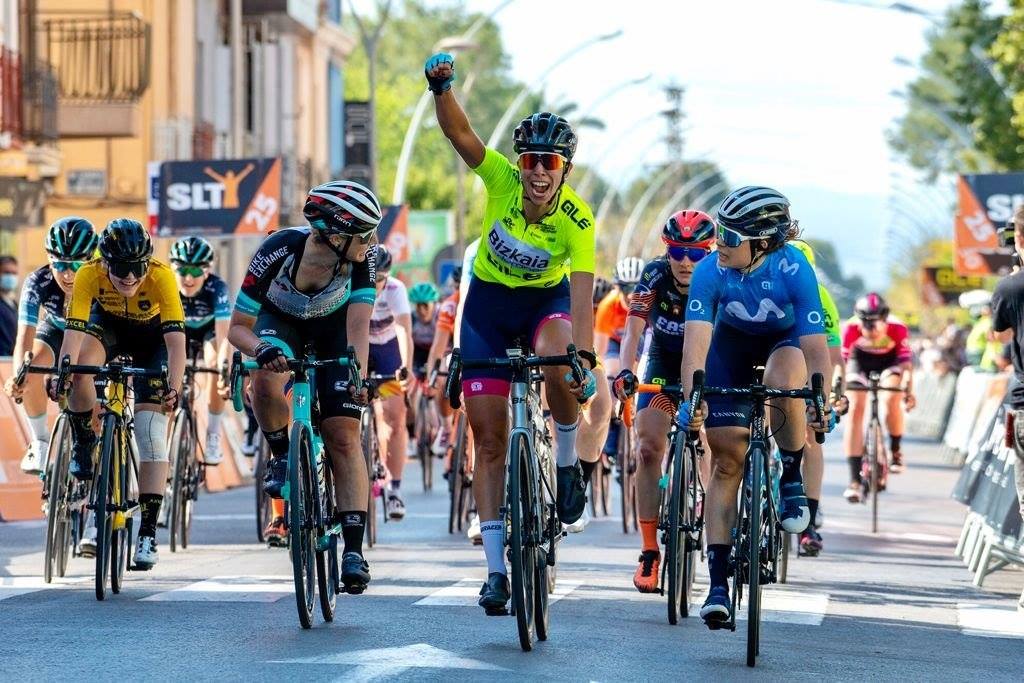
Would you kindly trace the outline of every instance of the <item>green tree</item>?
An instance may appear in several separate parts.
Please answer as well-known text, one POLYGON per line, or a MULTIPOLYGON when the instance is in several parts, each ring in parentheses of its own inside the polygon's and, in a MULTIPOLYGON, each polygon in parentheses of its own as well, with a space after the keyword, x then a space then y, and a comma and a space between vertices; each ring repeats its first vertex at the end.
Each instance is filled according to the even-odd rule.
POLYGON ((831 241, 816 239, 805 239, 814 252, 816 269, 820 280, 832 296, 842 317, 851 314, 857 298, 865 293, 865 285, 862 278, 858 275, 847 276, 842 271, 841 262, 834 245, 831 241))

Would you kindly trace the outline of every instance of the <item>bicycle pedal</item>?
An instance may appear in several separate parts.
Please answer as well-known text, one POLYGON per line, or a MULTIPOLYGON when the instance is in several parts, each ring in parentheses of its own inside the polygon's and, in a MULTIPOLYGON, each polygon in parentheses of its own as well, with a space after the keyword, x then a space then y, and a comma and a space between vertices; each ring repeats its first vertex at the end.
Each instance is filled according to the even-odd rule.
POLYGON ((503 606, 503 607, 484 608, 486 616, 509 616, 511 613, 508 607, 503 606))
POLYGON ((135 563, 127 565, 127 569, 130 571, 148 571, 152 569, 155 565, 142 564, 135 563))
POLYGON ((361 594, 366 591, 367 585, 365 584, 345 584, 343 587, 342 592, 352 595, 357 595, 361 594))

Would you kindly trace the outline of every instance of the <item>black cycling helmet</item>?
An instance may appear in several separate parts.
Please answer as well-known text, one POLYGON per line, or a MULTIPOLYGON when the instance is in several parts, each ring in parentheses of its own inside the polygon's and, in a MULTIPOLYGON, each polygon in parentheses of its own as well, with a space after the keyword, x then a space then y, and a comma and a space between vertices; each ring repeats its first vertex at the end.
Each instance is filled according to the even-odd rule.
POLYGON ((95 251, 99 238, 91 222, 84 218, 76 216, 67 216, 57 220, 49 227, 44 242, 44 249, 51 256, 57 259, 72 261, 81 261, 90 259, 95 251))
POLYGON ((594 278, 593 305, 596 307, 614 288, 614 284, 602 276, 598 276, 594 278))
POLYGON ((153 244, 148 231, 139 221, 128 218, 118 218, 109 222, 99 239, 99 251, 104 260, 111 262, 137 262, 149 259, 153 253, 153 244))
POLYGON ((523 119, 513 133, 513 148, 517 155, 526 152, 540 152, 557 153, 571 161, 576 150, 577 142, 577 137, 568 121, 562 117, 548 112, 540 112, 523 119))
POLYGON ((786 197, 774 189, 761 186, 745 186, 731 192, 722 202, 718 210, 718 221, 721 226, 731 229, 746 236, 763 238, 775 245, 785 240, 788 228, 793 224, 789 211, 790 203, 786 197))
POLYGON ((376 252, 376 269, 379 271, 387 271, 391 269, 392 265, 392 258, 387 248, 382 244, 378 244, 375 246, 376 252))
POLYGON ((212 245, 202 237, 190 236, 181 239, 174 243, 169 251, 169 260, 173 263, 200 266, 210 264, 214 258, 214 251, 212 245))

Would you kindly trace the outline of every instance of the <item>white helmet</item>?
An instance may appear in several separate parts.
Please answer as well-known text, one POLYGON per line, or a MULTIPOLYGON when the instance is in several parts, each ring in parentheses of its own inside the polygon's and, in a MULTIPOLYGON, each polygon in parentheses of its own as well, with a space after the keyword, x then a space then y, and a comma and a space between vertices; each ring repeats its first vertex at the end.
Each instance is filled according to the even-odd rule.
POLYGON ((638 283, 640 279, 645 266, 643 259, 636 257, 625 257, 616 264, 614 271, 614 280, 617 285, 634 285, 638 283))

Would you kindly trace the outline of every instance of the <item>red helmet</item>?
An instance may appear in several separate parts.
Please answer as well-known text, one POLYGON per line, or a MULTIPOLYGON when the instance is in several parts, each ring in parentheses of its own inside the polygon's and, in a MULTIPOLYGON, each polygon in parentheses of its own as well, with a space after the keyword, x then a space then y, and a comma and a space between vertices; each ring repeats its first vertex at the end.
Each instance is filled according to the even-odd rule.
POLYGON ((666 245, 675 246, 710 247, 714 241, 716 228, 714 221, 708 214, 697 210, 681 210, 671 215, 663 228, 662 239, 666 245))
POLYGON ((871 292, 858 299, 855 304, 855 313, 859 318, 867 320, 884 320, 889 314, 890 310, 888 305, 882 296, 876 292, 871 292))

